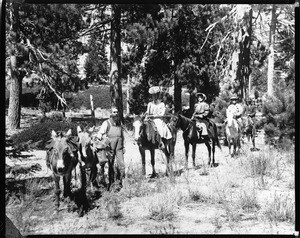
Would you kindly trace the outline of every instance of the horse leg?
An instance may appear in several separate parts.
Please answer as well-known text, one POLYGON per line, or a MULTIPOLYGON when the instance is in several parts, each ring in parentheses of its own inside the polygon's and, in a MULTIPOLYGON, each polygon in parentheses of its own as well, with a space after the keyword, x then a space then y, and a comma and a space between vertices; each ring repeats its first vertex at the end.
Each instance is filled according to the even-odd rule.
POLYGON ((256 132, 255 128, 253 128, 251 137, 254 150, 256 148, 255 145, 255 136, 256 132))
POLYGON ((152 175, 149 177, 152 178, 157 177, 157 174, 155 170, 155 150, 153 147, 151 150, 150 148, 151 159, 152 171, 152 175))
POLYGON ((139 145, 139 149, 142 161, 142 173, 145 177, 146 173, 146 172, 145 163, 146 163, 145 160, 145 149, 144 149, 140 146, 139 145))
POLYGON ((186 140, 184 140, 185 152, 186 161, 185 162, 185 169, 188 169, 188 160, 189 146, 189 142, 186 140))
POLYGON ((171 170, 170 159, 169 144, 169 142, 164 139, 163 138, 164 147, 163 151, 166 158, 167 163, 166 166, 166 176, 169 176, 172 169, 171 170))
POLYGON ((196 147, 196 146, 197 145, 195 141, 192 145, 192 153, 193 167, 195 167, 196 166, 195 161, 196 147))
POLYGON ((215 151, 216 143, 214 139, 212 142, 212 163, 213 167, 215 163, 215 151))
POLYGON ((174 144, 172 142, 174 141, 170 141, 168 145, 169 153, 169 159, 168 163, 169 169, 169 174, 172 175, 173 175, 174 170, 173 172, 174 155, 174 144))
POLYGON ((208 140, 207 142, 206 140, 205 144, 208 150, 208 165, 211 166, 212 165, 211 162, 211 146, 208 140))
POLYGON ((57 211, 58 211, 60 203, 60 195, 61 191, 59 183, 60 181, 60 177, 55 175, 53 175, 53 178, 55 182, 55 187, 56 203, 57 211))

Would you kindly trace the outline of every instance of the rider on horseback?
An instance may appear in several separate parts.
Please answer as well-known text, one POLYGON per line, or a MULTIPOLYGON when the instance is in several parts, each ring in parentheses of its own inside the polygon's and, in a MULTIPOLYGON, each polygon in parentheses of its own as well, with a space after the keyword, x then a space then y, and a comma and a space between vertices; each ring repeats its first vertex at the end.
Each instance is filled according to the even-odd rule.
POLYGON ((196 94, 198 98, 198 102, 195 106, 195 110, 192 117, 192 120, 197 120, 196 123, 196 128, 198 129, 199 133, 198 139, 199 138, 202 136, 207 136, 208 134, 208 128, 211 124, 208 118, 209 112, 210 112, 210 108, 208 104, 205 102, 207 98, 205 94, 201 93, 196 94))
POLYGON ((147 106, 146 116, 145 121, 153 121, 154 130, 159 134, 159 146, 162 150, 163 148, 162 138, 171 139, 172 137, 171 131, 169 129, 167 125, 163 120, 163 118, 166 113, 166 107, 164 103, 160 101, 159 97, 160 93, 160 89, 158 86, 154 86, 149 89, 149 92, 152 96, 152 101, 149 102, 147 106), (148 120, 151 118, 153 120, 148 120))
POLYGON ((235 95, 230 98, 231 102, 229 106, 226 111, 226 115, 227 119, 229 114, 233 115, 234 116, 232 117, 236 119, 238 123, 240 128, 242 128, 243 123, 241 118, 244 110, 241 104, 237 103, 238 99, 239 98, 235 95))

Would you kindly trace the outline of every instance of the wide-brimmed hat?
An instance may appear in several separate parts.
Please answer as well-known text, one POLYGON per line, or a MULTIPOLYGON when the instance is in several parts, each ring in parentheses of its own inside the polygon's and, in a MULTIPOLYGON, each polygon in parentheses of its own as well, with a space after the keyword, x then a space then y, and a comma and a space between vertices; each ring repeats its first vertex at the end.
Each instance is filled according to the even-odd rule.
POLYGON ((234 96, 231 96, 230 100, 238 100, 239 99, 236 95, 232 95, 234 96))
POLYGON ((156 94, 160 92, 161 91, 159 86, 152 86, 154 87, 150 87, 149 90, 149 94, 156 94))
POLYGON ((196 96, 198 97, 202 97, 204 101, 207 99, 206 95, 202 93, 197 93, 196 96))

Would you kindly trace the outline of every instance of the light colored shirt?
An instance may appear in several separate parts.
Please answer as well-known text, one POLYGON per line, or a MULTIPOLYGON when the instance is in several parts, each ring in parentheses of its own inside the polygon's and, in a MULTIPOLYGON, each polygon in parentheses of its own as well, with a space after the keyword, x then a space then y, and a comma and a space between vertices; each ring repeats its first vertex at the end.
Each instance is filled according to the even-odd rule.
POLYGON ((229 106, 226 112, 227 114, 227 118, 229 113, 230 114, 234 116, 241 116, 243 112, 243 108, 241 104, 233 104, 229 105, 229 106))
POLYGON ((200 116, 200 115, 207 116, 209 112, 210 109, 208 104, 205 102, 199 102, 201 103, 197 103, 195 106, 195 111, 194 113, 196 117, 197 115, 200 116))
POLYGON ((166 111, 166 107, 164 103, 162 102, 158 102, 160 103, 156 104, 153 102, 149 102, 147 106, 147 111, 145 112, 149 115, 158 116, 164 116, 166 111))

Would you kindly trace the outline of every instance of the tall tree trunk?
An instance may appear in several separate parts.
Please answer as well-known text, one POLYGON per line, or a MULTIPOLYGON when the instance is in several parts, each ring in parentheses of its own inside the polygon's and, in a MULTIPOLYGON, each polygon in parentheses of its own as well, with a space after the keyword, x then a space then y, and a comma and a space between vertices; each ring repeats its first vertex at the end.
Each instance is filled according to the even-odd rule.
POLYGON ((12 21, 11 30, 16 33, 13 38, 14 46, 13 44, 14 49, 9 49, 10 63, 11 80, 10 91, 9 101, 8 116, 8 129, 16 129, 20 128, 20 116, 21 112, 20 97, 22 93, 22 79, 24 75, 22 71, 18 70, 18 66, 23 62, 19 62, 21 58, 16 49, 16 45, 19 39, 19 27, 20 23, 19 16, 19 5, 12 3, 12 13, 16 20, 12 21))
POLYGON ((20 97, 22 93, 22 75, 21 73, 17 71, 16 64, 16 58, 15 54, 10 56, 11 66, 11 75, 10 94, 9 98, 8 119, 8 128, 11 129, 19 129, 20 127, 20 116, 21 112, 20 97))
POLYGON ((274 43, 275 39, 276 21, 276 6, 274 3, 272 6, 272 11, 271 22, 269 40, 269 50, 270 52, 268 56, 268 71, 267 75, 268 81, 267 87, 268 86, 267 92, 269 96, 272 96, 274 92, 273 84, 274 78, 274 43))
POLYGON ((180 83, 178 81, 178 77, 176 73, 174 75, 174 109, 175 113, 181 111, 182 105, 181 106, 182 102, 180 101, 182 101, 181 96, 182 87, 180 83))
POLYGON ((247 34, 244 40, 244 68, 243 72, 244 80, 244 93, 243 91, 244 100, 247 96, 248 95, 249 97, 250 92, 250 88, 249 87, 247 91, 247 82, 249 86, 249 84, 251 71, 250 64, 250 47, 252 42, 251 38, 252 34, 252 17, 253 11, 254 10, 250 9, 249 14, 249 19, 247 23, 246 22, 247 30, 246 28, 247 34))
POLYGON ((111 81, 110 82, 111 86, 110 88, 111 98, 111 102, 112 106, 114 106, 118 108, 120 118, 122 122, 124 121, 123 112, 122 88, 121 81, 121 31, 120 27, 121 15, 121 11, 120 6, 116 4, 112 4, 112 8, 111 12, 112 16, 111 31, 111 35, 110 58, 110 63, 111 67, 110 72, 110 77, 111 81))

